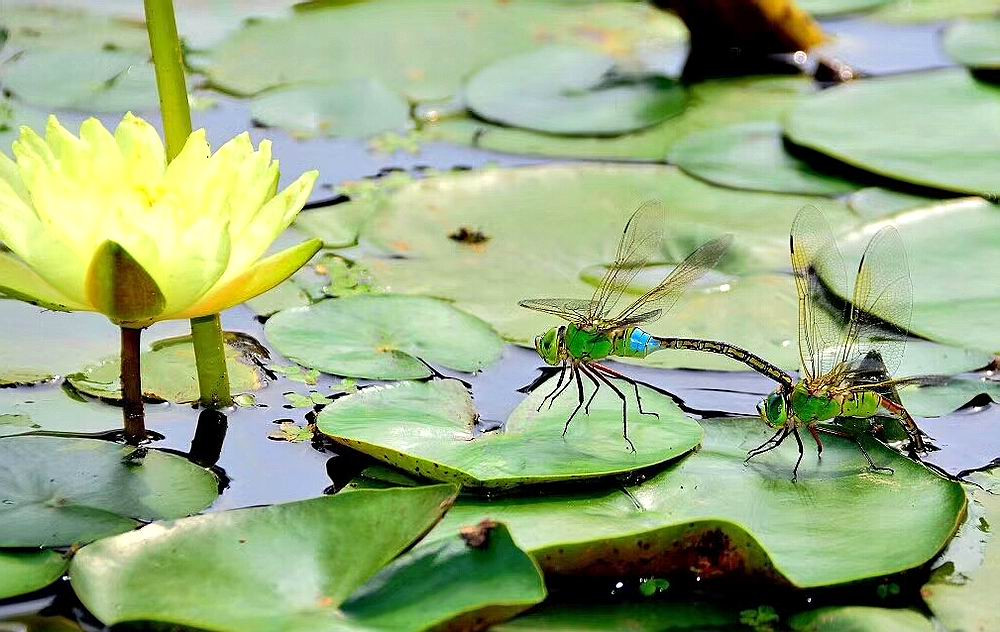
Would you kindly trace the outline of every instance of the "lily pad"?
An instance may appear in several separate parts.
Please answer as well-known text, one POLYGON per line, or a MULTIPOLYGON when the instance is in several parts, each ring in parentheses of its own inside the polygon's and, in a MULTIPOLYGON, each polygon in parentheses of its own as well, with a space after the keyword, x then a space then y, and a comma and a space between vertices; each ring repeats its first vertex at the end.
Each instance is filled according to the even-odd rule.
POLYGON ((900 389, 900 395, 909 412, 917 417, 936 417, 945 415, 957 410, 982 394, 989 396, 993 401, 1000 402, 1000 382, 987 378, 953 378, 940 385, 924 386, 908 386, 900 389))
MULTIPOLYGON (((946 630, 990 630, 1000 625, 1000 615, 992 604, 1000 579, 1000 549, 996 541, 996 527, 1000 522, 1000 498, 986 490, 975 490, 971 492, 976 507, 970 507, 970 514, 979 514, 978 518, 967 523, 944 556, 946 560, 951 557, 954 549, 970 546, 972 555, 966 556, 964 551, 959 552, 963 559, 968 556, 976 560, 967 567, 957 568, 954 562, 947 562, 954 572, 948 573, 946 568, 941 568, 936 571, 930 582, 924 585, 921 592, 929 608, 946 630)), ((987 488, 996 483, 996 476, 990 473, 980 475, 980 480, 987 488)))
MULTIPOLYGON (((531 346, 534 337, 560 322, 553 317, 518 307, 518 300, 539 297, 591 297, 593 267, 611 262, 627 215, 644 199, 665 200, 669 210, 664 259, 676 263, 703 243, 728 231, 737 234, 729 255, 712 281, 691 291, 671 313, 649 328, 653 333, 719 339, 748 348, 793 371, 800 363, 793 339, 797 331, 797 302, 793 280, 788 273, 788 229, 795 214, 804 204, 819 204, 834 224, 846 228, 855 220, 842 204, 822 198, 739 191, 715 187, 663 165, 558 165, 435 176, 411 183, 387 195, 365 227, 362 240, 398 257, 362 259, 377 284, 401 292, 441 297, 490 323, 510 342, 531 346), (462 226, 473 226, 489 239, 479 244, 462 243, 448 237, 462 226)), ((664 352, 647 357, 643 364, 732 370, 745 368, 727 359, 707 354, 664 352)))
POLYGON ((650 600, 641 602, 617 602, 608 604, 588 602, 547 602, 526 614, 492 628, 495 632, 539 632, 543 631, 560 632, 603 632, 609 630, 627 630, 631 632, 660 632, 672 630, 714 630, 727 629, 740 623, 739 614, 735 610, 722 608, 710 603, 650 600))
POLYGON ((60 553, 48 550, 29 552, 0 551, 0 600, 41 589, 60 578, 68 565, 68 558, 60 553))
POLYGON ((959 484, 944 479, 878 443, 864 440, 875 463, 894 468, 894 475, 872 473, 853 441, 825 436, 823 458, 818 461, 810 438, 796 483, 790 480, 797 453, 793 440, 745 465, 746 452, 771 436, 774 432, 755 419, 736 418, 703 420, 705 438, 701 448, 646 482, 626 489, 597 490, 576 494, 482 500, 462 499, 430 537, 449 533, 455 526, 489 518, 507 523, 517 543, 537 559, 546 572, 560 575, 655 576, 692 569, 704 579, 731 574, 776 580, 804 588, 832 585, 895 573, 922 565, 937 554, 953 534, 965 511, 965 493, 959 484), (871 515, 892 516, 891 520, 871 520, 871 515))
POLYGON ((873 79, 841 85, 802 100, 786 117, 785 132, 792 142, 876 174, 911 183, 961 193, 989 196, 997 194, 996 174, 1000 168, 1000 131, 990 126, 1000 117, 1000 87, 977 81, 964 69, 949 69, 939 71, 873 79))
POLYGON ((551 46, 498 61, 482 69, 470 78, 463 93, 467 107, 480 118, 503 125, 554 134, 585 136, 615 136, 649 127, 680 113, 686 102, 685 90, 678 82, 663 76, 621 69, 613 57, 586 49, 561 46, 551 46))
POLYGON ((692 134, 675 143, 667 159, 690 174, 718 185, 744 189, 816 195, 838 196, 856 190, 858 185, 835 175, 829 175, 814 169, 805 162, 790 155, 783 146, 781 127, 775 122, 764 121, 727 126, 692 134))
MULTIPOLYGON (((156 341, 151 346, 151 350, 140 355, 140 363, 144 397, 157 401, 184 403, 198 401, 199 393, 194 351, 189 335, 156 341)), ((121 399, 120 384, 120 358, 110 357, 79 372, 67 376, 68 383, 79 392, 96 397, 117 401, 121 399)), ((239 339, 230 335, 227 340, 226 351, 227 364, 232 391, 238 393, 258 390, 266 384, 250 355, 238 344, 239 339)))
POLYGON ((301 138, 324 136, 365 138, 382 132, 407 130, 412 126, 409 104, 401 96, 385 87, 381 82, 371 79, 353 79, 329 84, 296 86, 270 91, 255 98, 251 103, 251 113, 255 121, 266 126, 282 128, 301 138))
POLYGON ((903 23, 921 23, 945 21, 961 17, 991 17, 1000 11, 1000 0, 896 0, 875 12, 874 17, 885 21, 903 23))
POLYGON ((313 305, 279 312, 266 322, 265 331, 269 341, 286 357, 302 365, 337 375, 373 379, 415 379, 429 376, 433 373, 421 360, 463 372, 476 372, 500 358, 503 343, 487 324, 441 301, 428 298, 397 295, 367 295, 322 301, 313 305))
POLYGON ((340 3, 296 13, 286 18, 252 22, 209 51, 202 68, 214 84, 237 94, 255 94, 272 87, 304 82, 330 82, 361 78, 375 78, 412 101, 447 99, 457 94, 463 79, 490 62, 538 47, 541 42, 578 44, 617 53, 648 53, 650 49, 675 47, 683 42, 686 32, 678 18, 639 3, 581 1, 570 4, 554 1, 499 3, 488 0, 428 0, 417 4, 405 1, 340 3))
POLYGON ((848 197, 848 204, 853 211, 867 220, 902 211, 933 204, 940 201, 934 198, 877 187, 866 187, 855 192, 848 197))
POLYGON ((706 82, 689 87, 687 107, 681 113, 645 130, 610 138, 560 136, 504 127, 467 116, 441 116, 422 121, 420 136, 423 141, 443 141, 470 145, 484 149, 522 154, 616 160, 632 160, 663 161, 675 143, 692 133, 725 125, 753 121, 775 121, 801 97, 815 91, 812 82, 803 77, 782 76, 729 79, 706 82))
POLYGON ((76 110, 87 112, 117 112, 154 110, 158 104, 154 70, 146 54, 117 50, 93 49, 45 49, 25 52, 16 58, 6 62, 0 69, 5 88, 21 101, 39 107, 76 110))
POLYGON ((944 48, 949 55, 958 62, 970 68, 988 70, 994 70, 1000 68, 1000 19, 973 21, 961 21, 951 26, 946 30, 943 41, 944 48))
POLYGON ((853 632, 881 632, 887 630, 893 630, 897 632, 933 632, 936 628, 930 620, 917 611, 904 608, 895 609, 860 606, 848 606, 844 607, 828 607, 797 614, 789 619, 790 629, 796 632, 840 632, 846 630, 853 632))
POLYGON ((40 6, 32 0, 19 0, 5 3, 2 25, 7 32, 8 38, 4 44, 3 57, 27 50, 35 51, 61 49, 113 50, 149 54, 148 35, 143 23, 141 9, 134 19, 119 19, 115 17, 96 14, 92 11, 78 9, 94 9, 94 3, 84 0, 76 8, 65 8, 66 2, 59 2, 60 7, 40 6))
MULTIPOLYGON (((536 411, 542 398, 555 384, 539 388, 512 413, 503 431, 480 433, 474 427, 479 416, 465 387, 456 380, 441 380, 424 383, 409 383, 363 389, 355 394, 339 399, 320 414, 317 424, 320 431, 341 443, 413 474, 436 480, 454 482, 468 488, 505 489, 525 485, 589 479, 626 473, 673 459, 697 446, 703 434, 697 423, 684 415, 671 400, 645 387, 641 387, 644 409, 660 416, 640 415, 633 402, 629 407, 628 433, 636 452, 629 451, 622 436, 622 403, 606 386, 594 400, 588 416, 581 411, 563 435, 566 421, 577 402, 575 387, 562 395, 551 408, 536 411)), ((587 383, 585 395, 589 398, 593 384, 587 383)))
POLYGON ((913 313, 909 327, 913 332, 930 339, 958 346, 992 352, 1000 351, 1000 330, 996 326, 995 317, 1000 307, 1000 287, 991 276, 993 270, 1000 269, 1000 243, 995 237, 1000 229, 1000 206, 973 198, 948 201, 887 216, 883 219, 864 224, 837 238, 850 270, 854 268, 872 235, 885 224, 892 223, 897 227, 909 253, 909 265, 913 288, 913 313))
POLYGON ((797 5, 804 10, 816 17, 829 17, 868 11, 890 3, 897 0, 798 0, 797 5))
POLYGON ((349 491, 333 496, 267 507, 235 510, 149 526, 137 532, 103 540, 79 551, 70 570, 74 590, 88 609, 107 625, 128 621, 157 621, 209 630, 354 630, 375 628, 379 621, 392 621, 394 630, 420 630, 496 606, 525 607, 545 596, 538 570, 512 543, 501 528, 497 528, 482 549, 463 548, 454 530, 436 548, 440 565, 430 580, 425 570, 435 557, 410 553, 375 574, 433 526, 452 503, 456 489, 448 484, 407 489, 349 491), (461 583, 441 586, 435 582, 455 577, 461 583), (420 581, 402 581, 423 570, 420 581))
POLYGON ((150 450, 143 456, 127 458, 129 448, 107 441, 34 436, 0 438, 0 498, 0 521, 5 526, 0 533, 0 547, 68 546, 131 530, 144 521, 179 517, 200 511, 212 503, 218 494, 218 481, 215 475, 177 456, 150 450))
POLYGON ((120 429, 122 422, 122 409, 85 399, 74 393, 70 389, 48 386, 29 389, 0 389, 0 436, 8 436, 40 431, 82 434, 96 434, 120 429))

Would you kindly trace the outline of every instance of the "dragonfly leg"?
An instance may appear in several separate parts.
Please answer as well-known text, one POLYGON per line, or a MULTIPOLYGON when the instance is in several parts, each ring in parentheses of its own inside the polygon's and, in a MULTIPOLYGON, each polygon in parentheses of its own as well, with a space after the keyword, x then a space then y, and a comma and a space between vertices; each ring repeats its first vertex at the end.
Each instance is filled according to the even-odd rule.
POLYGON ((817 453, 820 459, 824 448, 822 441, 815 423, 809 423, 807 427, 817 446, 817 453))
POLYGON ((612 376, 622 380, 632 385, 634 389, 635 396, 640 414, 655 416, 658 420, 659 416, 659 413, 645 411, 642 407, 642 402, 640 394, 638 382, 627 376, 606 366, 594 362, 594 368, 610 376, 612 376))
POLYGON ((777 430, 773 436, 760 445, 748 452, 748 455, 744 462, 746 464, 754 457, 776 448, 781 444, 788 434, 788 430, 787 426, 783 426, 777 430))
POLYGON ((618 395, 622 403, 623 438, 625 439, 631 452, 635 453, 635 448, 627 433, 627 399, 623 391, 620 389, 601 372, 595 372, 595 375, 618 395))
POLYGON ((586 403, 584 409, 585 414, 589 416, 589 409, 600 389, 601 385, 597 378, 593 375, 591 370, 586 365, 582 364, 580 367, 581 372, 591 380, 594 385, 594 389, 586 403))
POLYGON ((546 401, 553 397, 562 385, 567 372, 567 368, 565 364, 560 368, 558 381, 552 391, 549 392, 543 399, 536 410, 536 412, 540 412, 546 401))
POLYGON ((571 368, 572 374, 570 381, 575 381, 577 385, 578 395, 578 403, 566 421, 562 435, 564 438, 572 420, 584 404, 584 390, 582 380, 580 374, 580 370, 578 366, 574 366, 571 368))
POLYGON ((894 470, 890 467, 876 465, 868 452, 861 442, 859 436, 849 433, 841 432, 831 428, 824 427, 822 431, 832 435, 850 439, 855 443, 868 463, 870 470, 874 472, 882 472, 890 474, 894 474, 894 470))
POLYGON ((792 481, 797 482, 797 471, 800 465, 804 455, 804 446, 800 435, 798 431, 797 424, 793 423, 792 426, 792 433, 794 436, 797 443, 798 451, 798 456, 793 471, 792 481))
POLYGON ((881 406, 901 420, 907 428, 907 432, 911 439, 912 448, 919 452, 926 452, 927 449, 923 441, 923 433, 905 408, 886 397, 882 397, 880 402, 881 406))
POLYGON ((561 376, 566 378, 565 382, 562 387, 557 389, 549 399, 548 404, 548 409, 551 409, 555 401, 569 388, 572 383, 572 371, 570 366, 566 365, 561 376))

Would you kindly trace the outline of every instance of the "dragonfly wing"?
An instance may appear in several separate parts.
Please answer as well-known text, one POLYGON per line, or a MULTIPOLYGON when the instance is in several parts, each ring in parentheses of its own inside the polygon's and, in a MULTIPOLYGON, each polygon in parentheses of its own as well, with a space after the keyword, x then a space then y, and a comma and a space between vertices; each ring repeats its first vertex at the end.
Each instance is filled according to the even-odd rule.
POLYGON ((854 363, 875 352, 882 358, 887 375, 892 375, 899 367, 904 353, 912 309, 912 285, 908 270, 906 253, 901 239, 895 228, 890 226, 882 229, 871 239, 862 257, 858 270, 841 361, 854 363))
POLYGON ((575 299, 551 298, 521 300, 519 306, 529 309, 559 316, 571 322, 581 322, 586 320, 593 308, 592 301, 575 299))
POLYGON ((841 361, 845 329, 849 319, 849 310, 836 308, 829 299, 824 282, 838 295, 846 297, 846 274, 843 259, 827 222, 819 210, 812 206, 805 206, 798 212, 792 226, 790 238, 791 259, 799 303, 799 351, 803 369, 809 378, 818 378, 832 372, 841 361))
POLYGON ((643 267, 659 252, 666 221, 666 210, 663 204, 653 201, 647 201, 634 211, 627 221, 612 264, 608 268, 591 301, 592 310, 588 315, 591 322, 606 321, 608 315, 615 307, 628 286, 643 267))
POLYGON ((707 272, 715 267, 726 253, 732 242, 732 235, 727 234, 703 245, 693 252, 666 277, 661 283, 638 298, 621 312, 614 322, 632 321, 645 316, 642 321, 649 322, 670 311, 688 287, 707 272))

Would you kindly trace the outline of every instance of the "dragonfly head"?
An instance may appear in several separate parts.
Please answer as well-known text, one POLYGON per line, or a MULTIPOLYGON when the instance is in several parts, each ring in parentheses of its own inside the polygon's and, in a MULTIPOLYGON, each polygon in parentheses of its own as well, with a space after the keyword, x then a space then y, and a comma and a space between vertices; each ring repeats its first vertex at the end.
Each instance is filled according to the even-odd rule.
POLYGON ((553 327, 544 334, 535 338, 535 348, 540 357, 549 365, 556 365, 560 363, 560 343, 562 336, 563 327, 553 327))
POLYGON ((783 390, 779 389, 770 394, 763 402, 757 404, 757 409, 760 416, 766 423, 773 427, 779 428, 784 426, 788 420, 788 407, 786 395, 783 390))

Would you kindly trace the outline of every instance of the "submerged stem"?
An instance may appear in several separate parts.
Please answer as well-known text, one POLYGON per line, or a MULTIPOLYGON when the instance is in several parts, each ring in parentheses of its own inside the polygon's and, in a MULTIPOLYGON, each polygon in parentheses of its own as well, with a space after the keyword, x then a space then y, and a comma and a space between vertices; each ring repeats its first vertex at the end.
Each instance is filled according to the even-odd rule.
MULTIPOLYGON (((182 149, 192 129, 180 39, 178 35, 172 0, 144 0, 146 20, 160 100, 168 161, 174 158, 182 149)), ((219 316, 216 314, 190 320, 199 384, 201 404, 205 406, 227 406, 231 404, 230 386, 224 352, 224 344, 219 316)))
POLYGON ((231 405, 232 401, 225 357, 224 338, 218 314, 191 319, 192 340, 195 352, 201 404, 206 407, 223 407, 231 405))
POLYGON ((144 409, 142 399, 142 393, 140 363, 140 345, 141 329, 121 327, 121 352, 120 365, 121 369, 120 378, 122 394, 124 433, 126 441, 132 445, 137 445, 147 439, 147 434, 144 422, 144 409))

